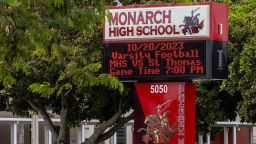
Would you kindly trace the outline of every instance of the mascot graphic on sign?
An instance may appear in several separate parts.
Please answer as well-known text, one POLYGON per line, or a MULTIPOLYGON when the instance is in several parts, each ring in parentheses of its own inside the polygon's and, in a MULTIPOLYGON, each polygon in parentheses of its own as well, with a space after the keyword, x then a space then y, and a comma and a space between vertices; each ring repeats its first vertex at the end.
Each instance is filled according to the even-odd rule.
POLYGON ((182 32, 185 36, 187 33, 191 35, 197 33, 199 33, 199 30, 202 30, 204 25, 204 20, 202 20, 199 24, 199 20, 198 17, 200 14, 201 13, 196 13, 198 14, 194 15, 194 12, 198 10, 199 9, 201 8, 197 8, 197 9, 191 11, 191 16, 185 16, 183 22, 185 24, 183 24, 178 27, 185 27, 182 30, 182 32))
POLYGON ((159 104, 157 107, 157 114, 155 115, 147 115, 145 119, 144 124, 147 126, 145 130, 145 128, 140 128, 137 132, 145 131, 146 133, 147 134, 143 135, 142 140, 147 144, 151 141, 155 144, 170 142, 169 136, 171 135, 175 135, 175 134, 177 130, 177 123, 175 123, 171 126, 169 125, 169 121, 167 117, 170 112, 171 111, 168 111, 161 113, 161 108, 166 104, 170 102, 170 99, 162 104, 159 104))

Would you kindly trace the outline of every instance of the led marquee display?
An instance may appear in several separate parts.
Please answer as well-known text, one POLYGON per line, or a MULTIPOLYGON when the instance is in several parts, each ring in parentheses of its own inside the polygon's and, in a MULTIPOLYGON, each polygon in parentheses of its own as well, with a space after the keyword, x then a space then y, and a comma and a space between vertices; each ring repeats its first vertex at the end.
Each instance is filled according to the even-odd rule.
POLYGON ((105 73, 109 73, 110 75, 115 76, 122 80, 159 80, 182 79, 207 79, 211 78, 220 79, 224 78, 226 75, 226 71, 227 59, 225 56, 227 52, 226 49, 226 43, 209 41, 175 41, 171 42, 152 42, 130 43, 112 43, 104 46, 104 69, 105 73))
POLYGON ((187 42, 175 41, 173 42, 155 42, 133 43, 111 44, 109 48, 107 45, 104 49, 107 56, 105 60, 107 67, 105 68, 106 72, 121 79, 142 79, 152 77, 185 77, 202 77, 206 75, 206 61, 205 54, 206 50, 205 47, 206 43, 203 41, 199 43, 191 41, 187 42))

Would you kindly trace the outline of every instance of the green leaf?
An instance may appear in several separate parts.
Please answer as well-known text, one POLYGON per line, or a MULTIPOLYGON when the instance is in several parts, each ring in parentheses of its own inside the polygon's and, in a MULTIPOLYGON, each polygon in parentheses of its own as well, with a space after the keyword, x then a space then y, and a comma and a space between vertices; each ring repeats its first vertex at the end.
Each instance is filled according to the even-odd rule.
POLYGON ((68 25, 73 28, 74 26, 74 24, 71 18, 67 18, 68 22, 68 25))
POLYGON ((47 53, 46 54, 46 50, 44 46, 43 47, 43 43, 37 42, 35 43, 36 49, 33 53, 33 55, 40 57, 45 57, 47 53))
POLYGON ((3 84, 5 88, 11 88, 13 84, 14 85, 16 83, 16 79, 9 75, 10 76, 5 76, 3 80, 3 84))
POLYGON ((64 0, 52 0, 54 5, 54 6, 59 8, 64 5, 64 0))
POLYGON ((29 85, 29 86, 28 90, 34 93, 38 94, 43 97, 48 98, 56 91, 52 88, 51 87, 50 83, 46 82, 45 82, 41 84, 40 83, 36 83, 29 85))
POLYGON ((2 3, 12 6, 17 6, 18 4, 17 0, 0 0, 0 5, 2 3))
POLYGON ((63 93, 63 89, 64 90, 67 90, 65 91, 64 92, 65 93, 69 92, 72 88, 73 87, 72 84, 68 83, 66 83, 62 86, 57 88, 58 89, 57 92, 57 96, 59 96, 63 93))
POLYGON ((82 69, 84 70, 84 71, 89 73, 93 73, 97 72, 101 69, 102 65, 98 63, 92 63, 94 64, 90 64, 82 69))

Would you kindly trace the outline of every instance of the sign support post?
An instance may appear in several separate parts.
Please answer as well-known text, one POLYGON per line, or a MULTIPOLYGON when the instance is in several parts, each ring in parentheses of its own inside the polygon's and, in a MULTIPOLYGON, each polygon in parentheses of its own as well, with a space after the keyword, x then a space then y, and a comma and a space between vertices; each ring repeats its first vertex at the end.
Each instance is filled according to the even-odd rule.
POLYGON ((137 98, 135 98, 135 114, 134 137, 134 144, 139 144, 148 143, 149 141, 153 141, 153 143, 161 143, 176 144, 195 143, 195 104, 196 106, 195 97, 195 85, 191 82, 163 82, 161 83, 136 83, 135 86, 137 94, 137 98))

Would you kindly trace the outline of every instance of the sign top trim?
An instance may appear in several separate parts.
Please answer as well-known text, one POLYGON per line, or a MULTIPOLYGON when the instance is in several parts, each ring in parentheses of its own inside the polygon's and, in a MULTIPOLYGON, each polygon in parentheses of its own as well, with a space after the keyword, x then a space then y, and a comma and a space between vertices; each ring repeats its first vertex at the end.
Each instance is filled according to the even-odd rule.
POLYGON ((143 8, 158 7, 164 7, 168 6, 173 7, 178 6, 176 7, 181 6, 195 6, 199 5, 197 6, 204 5, 211 5, 213 3, 217 3, 215 2, 196 2, 198 3, 184 4, 180 3, 174 4, 168 4, 170 3, 162 4, 153 4, 139 5, 135 5, 119 6, 107 6, 104 8, 109 9, 122 9, 137 8, 143 8))

